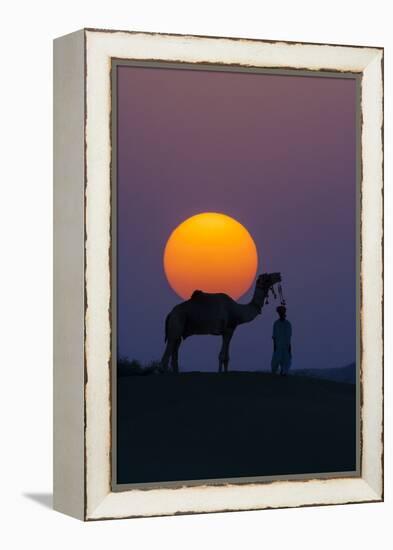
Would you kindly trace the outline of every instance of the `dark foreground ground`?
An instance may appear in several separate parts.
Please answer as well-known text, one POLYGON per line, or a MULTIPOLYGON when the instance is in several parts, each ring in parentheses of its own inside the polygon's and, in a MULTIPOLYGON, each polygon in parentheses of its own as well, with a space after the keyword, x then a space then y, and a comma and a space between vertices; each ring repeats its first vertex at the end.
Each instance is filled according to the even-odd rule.
POLYGON ((228 374, 196 373, 173 375, 131 376, 118 378, 118 436, 117 455, 118 483, 127 483, 241 477, 352 471, 356 469, 356 424, 355 385, 320 380, 304 377, 277 377, 263 373, 233 373, 228 374))

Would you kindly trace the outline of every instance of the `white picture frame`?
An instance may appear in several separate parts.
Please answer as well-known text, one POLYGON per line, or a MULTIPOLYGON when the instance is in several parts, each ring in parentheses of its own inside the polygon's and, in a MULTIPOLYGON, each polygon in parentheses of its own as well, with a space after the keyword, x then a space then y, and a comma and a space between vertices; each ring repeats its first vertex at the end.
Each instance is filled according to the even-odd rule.
POLYGON ((83 520, 135 517, 379 501, 383 500, 383 48, 280 42, 256 40, 84 29, 54 40, 54 216, 54 299, 54 509, 83 520), (361 80, 361 203, 359 220, 360 234, 360 399, 360 472, 357 476, 304 480, 278 480, 263 482, 184 485, 180 487, 136 488, 113 492, 111 480, 111 170, 111 67, 113 59, 124 59, 190 63, 208 63, 270 69, 359 73, 361 80))

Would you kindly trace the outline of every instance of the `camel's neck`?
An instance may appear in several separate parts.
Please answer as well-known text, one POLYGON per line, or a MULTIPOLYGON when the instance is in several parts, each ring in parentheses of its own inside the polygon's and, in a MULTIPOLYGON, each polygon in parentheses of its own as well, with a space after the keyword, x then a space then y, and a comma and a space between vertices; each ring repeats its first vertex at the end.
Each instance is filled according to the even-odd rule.
POLYGON ((237 304, 236 312, 239 324, 251 322, 260 314, 266 298, 267 293, 263 288, 256 287, 254 293, 252 300, 247 304, 237 304))

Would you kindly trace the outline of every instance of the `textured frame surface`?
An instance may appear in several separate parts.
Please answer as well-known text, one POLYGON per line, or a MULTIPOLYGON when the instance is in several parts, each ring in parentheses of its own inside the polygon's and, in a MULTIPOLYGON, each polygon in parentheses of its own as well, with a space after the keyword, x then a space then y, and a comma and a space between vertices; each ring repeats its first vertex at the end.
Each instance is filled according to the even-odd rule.
POLYGON ((84 519, 95 519, 194 513, 372 501, 380 501, 383 497, 383 340, 382 302, 383 298, 383 142, 383 50, 379 48, 321 45, 234 39, 86 30, 84 38, 86 102, 85 139, 85 292, 86 298, 85 321, 85 490, 84 519), (360 477, 347 478, 276 481, 215 486, 205 485, 176 488, 135 489, 119 492, 111 492, 110 368, 111 360, 111 285, 110 274, 111 262, 110 127, 111 108, 110 89, 111 58, 196 63, 211 63, 252 67, 361 73, 362 148, 361 179, 361 291, 360 312, 362 323, 361 375, 362 379, 361 419, 362 460, 360 477))

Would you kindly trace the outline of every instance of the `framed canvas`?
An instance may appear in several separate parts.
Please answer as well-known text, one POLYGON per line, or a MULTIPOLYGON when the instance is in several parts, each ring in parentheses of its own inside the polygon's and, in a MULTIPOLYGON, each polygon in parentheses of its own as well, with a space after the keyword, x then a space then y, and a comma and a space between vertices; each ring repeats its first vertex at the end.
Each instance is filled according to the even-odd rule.
POLYGON ((89 520, 382 501, 383 497, 383 48, 85 29, 54 40, 54 508, 82 520, 89 520))

